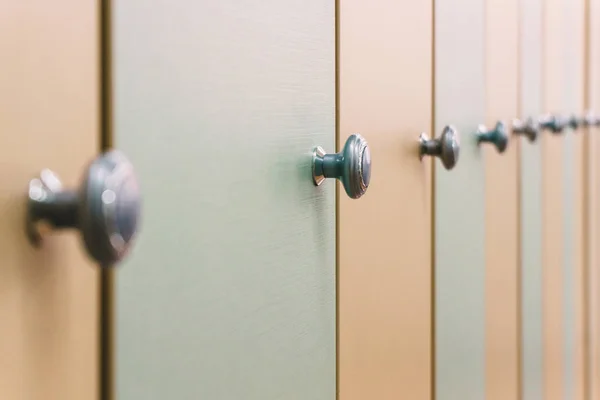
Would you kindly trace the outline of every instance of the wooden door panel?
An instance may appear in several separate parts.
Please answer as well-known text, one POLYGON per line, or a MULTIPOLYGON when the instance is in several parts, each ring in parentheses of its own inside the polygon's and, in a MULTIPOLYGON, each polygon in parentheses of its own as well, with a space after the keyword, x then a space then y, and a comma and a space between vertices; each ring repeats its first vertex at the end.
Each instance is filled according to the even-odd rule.
MULTIPOLYGON (((520 247, 521 279, 520 283, 521 315, 521 392, 523 400, 544 400, 543 321, 543 260, 542 237, 543 226, 542 161, 542 149, 540 139, 534 142, 522 137, 519 141, 520 159, 520 247)), ((521 0, 520 7, 519 39, 520 43, 519 64, 519 99, 520 107, 519 114, 521 119, 536 118, 543 113, 542 50, 543 39, 542 34, 543 0, 521 0)))
POLYGON ((83 246, 76 232, 56 232, 45 239, 41 249, 34 249, 26 239, 24 227, 27 185, 44 168, 50 168, 59 175, 65 185, 77 185, 86 165, 98 152, 98 20, 97 5, 93 2, 60 0, 55 2, 35 1, 20 2, 4 1, 0 3, 0 52, 2 56, 2 72, 0 76, 0 164, 4 170, 0 177, 0 271, 0 318, 2 325, 0 336, 0 398, 15 400, 59 399, 64 400, 96 399, 98 395, 98 313, 99 309, 98 270, 85 255, 83 246))
MULTIPOLYGON (((600 214, 599 210, 600 188, 600 141, 597 137, 600 131, 596 126, 586 130, 584 142, 586 161, 585 170, 587 177, 587 192, 584 222, 586 229, 586 276, 587 280, 586 291, 587 321, 585 345, 586 359, 586 394, 590 400, 600 399, 600 276, 600 262, 598 249, 600 248, 600 214)), ((586 2, 587 10, 585 17, 586 35, 587 39, 584 92, 586 108, 598 115, 600 111, 600 28, 596 22, 600 17, 600 0, 589 0, 586 2)))
POLYGON ((127 153, 138 171, 145 201, 143 226, 136 248, 116 277, 116 391, 119 399, 155 398, 199 399, 297 399, 334 400, 336 393, 335 242, 335 183, 330 180, 315 188, 311 176, 311 153, 317 144, 332 152, 335 147, 335 1, 308 0, 199 2, 188 0, 114 2, 114 17, 115 146, 127 153))
MULTIPOLYGON (((585 398, 586 367, 585 362, 585 316, 584 263, 585 238, 584 230, 585 200, 584 193, 586 189, 584 170, 586 159, 584 155, 584 134, 582 129, 575 130, 566 129, 564 135, 564 165, 563 169, 564 183, 564 249, 565 253, 563 278, 565 315, 564 314, 565 354, 565 397, 577 400, 585 398)), ((564 38, 563 104, 561 111, 566 115, 582 116, 584 107, 585 19, 584 0, 569 0, 564 2, 563 12, 565 29, 564 38)))
MULTIPOLYGON (((507 149, 501 154, 492 144, 482 144, 485 170, 485 204, 486 322, 486 400, 516 400, 520 398, 519 389, 519 293, 518 183, 518 138, 510 137, 507 149)), ((518 0, 486 0, 486 87, 486 126, 491 129, 501 120, 509 127, 512 119, 518 114, 518 45, 519 41, 518 18, 518 0)))
POLYGON ((357 0, 339 2, 339 134, 338 147, 341 148, 350 134, 359 132, 369 141, 374 168, 370 186, 365 196, 357 200, 350 199, 340 189, 338 222, 339 320, 339 395, 341 400, 374 398, 381 399, 428 399, 432 395, 431 346, 431 253, 432 249, 431 214, 431 159, 418 160, 418 137, 420 132, 432 130, 432 4, 427 2, 379 0, 368 2, 357 0))
MULTIPOLYGON (((565 303, 563 280, 563 272, 565 256, 564 239, 565 218, 564 195, 564 169, 565 165, 564 150, 564 136, 545 132, 541 134, 542 157, 542 195, 543 223, 542 235, 543 245, 543 296, 544 396, 545 400, 562 399, 565 393, 565 336, 564 327, 565 303)), ((564 50, 565 30, 562 0, 545 0, 543 7, 543 62, 542 66, 543 86, 543 105, 546 113, 562 114, 564 102, 564 50)))
POLYGON ((435 162, 435 223, 435 390, 437 400, 479 400, 486 397, 485 380, 485 353, 486 349, 485 326, 486 315, 485 296, 485 179, 484 158, 474 136, 478 125, 485 121, 486 104, 485 89, 485 0, 435 0, 435 72, 434 77, 435 133, 439 134, 445 125, 453 124, 461 134, 460 158, 456 167, 450 171, 444 170, 439 162, 435 162))

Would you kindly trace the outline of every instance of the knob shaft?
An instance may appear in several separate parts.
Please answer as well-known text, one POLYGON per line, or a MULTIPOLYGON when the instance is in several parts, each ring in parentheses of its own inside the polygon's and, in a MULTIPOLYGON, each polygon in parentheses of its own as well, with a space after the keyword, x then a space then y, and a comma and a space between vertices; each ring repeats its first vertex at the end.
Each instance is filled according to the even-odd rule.
POLYGON ((567 125, 567 121, 565 119, 552 115, 546 115, 541 117, 539 121, 540 126, 542 130, 548 130, 552 133, 557 134, 561 133, 567 125))
POLYGON ((58 177, 50 170, 46 169, 41 172, 39 178, 31 179, 29 186, 26 226, 28 236, 33 245, 40 245, 43 237, 39 229, 41 221, 45 221, 54 229, 74 228, 80 231, 88 254, 102 266, 112 266, 124 258, 131 246, 137 233, 141 206, 139 187, 131 164, 123 154, 117 151, 111 151, 100 156, 89 164, 80 187, 75 190, 64 189, 58 177))
POLYGON ((357 199, 364 195, 370 183, 371 169, 371 161, 370 150, 367 142, 360 134, 353 134, 347 140, 342 151, 338 153, 328 154, 320 147, 316 147, 313 151, 312 167, 313 181, 316 186, 320 185, 326 178, 336 178, 342 183, 347 194, 350 198, 357 199))
POLYGON ((499 153, 503 153, 506 149, 508 144, 508 137, 505 125, 502 121, 498 122, 493 130, 489 130, 483 125, 479 125, 476 134, 477 139, 478 143, 488 142, 494 144, 496 148, 499 153))
POLYGON ((425 133, 421 133, 419 140, 419 150, 421 159, 426 155, 438 157, 441 161, 443 165, 447 170, 452 170, 458 161, 460 150, 460 144, 459 135, 455 128, 451 126, 446 126, 439 139, 430 139, 425 133))
POLYGON ((530 142, 534 142, 537 138, 539 134, 540 128, 539 122, 530 117, 523 121, 518 119, 514 119, 512 123, 512 130, 513 134, 525 136, 530 142))

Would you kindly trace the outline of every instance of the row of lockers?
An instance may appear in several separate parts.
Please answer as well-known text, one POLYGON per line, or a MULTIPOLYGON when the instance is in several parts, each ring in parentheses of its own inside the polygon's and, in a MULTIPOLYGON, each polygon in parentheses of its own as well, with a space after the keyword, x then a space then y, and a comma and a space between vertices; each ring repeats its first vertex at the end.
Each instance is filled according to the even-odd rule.
POLYGON ((0 76, 0 163, 0 256, 0 399, 243 399, 360 400, 368 399, 507 400, 600 399, 599 243, 600 74, 600 0, 331 0, 115 1, 38 0, 0 4, 0 51, 4 54, 0 76), (140 195, 141 219, 122 219, 123 225, 110 225, 132 210, 120 207, 140 195), (37 231, 39 219, 53 223, 48 232, 37 231), (127 247, 134 226, 138 230, 132 248, 127 247))

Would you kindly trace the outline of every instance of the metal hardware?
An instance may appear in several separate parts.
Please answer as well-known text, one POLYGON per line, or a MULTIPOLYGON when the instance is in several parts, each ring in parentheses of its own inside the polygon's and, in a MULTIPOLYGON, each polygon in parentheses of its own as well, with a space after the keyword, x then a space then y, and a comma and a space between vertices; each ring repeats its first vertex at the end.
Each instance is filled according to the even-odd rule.
POLYGON ((342 183, 347 194, 350 198, 357 199, 364 195, 370 183, 371 169, 371 161, 370 150, 367 142, 360 134, 353 134, 348 138, 342 151, 338 153, 327 154, 323 148, 319 147, 314 148, 312 162, 312 172, 314 185, 318 186, 327 178, 336 178, 342 183))
POLYGON ((446 170, 450 170, 455 166, 458 160, 460 151, 460 144, 459 135, 455 128, 451 126, 446 126, 439 139, 431 139, 423 132, 419 137, 419 151, 421 160, 426 155, 438 157, 441 161, 446 170))
POLYGON ((505 124, 499 120, 493 130, 489 130, 483 125, 479 125, 476 134, 478 144, 486 142, 494 144, 496 148, 499 153, 503 153, 506 149, 508 144, 508 136, 506 130, 505 124))
POLYGON ((562 133, 562 132, 566 126, 568 121, 560 117, 552 115, 543 115, 539 120, 540 128, 543 130, 549 130, 551 133, 556 134, 562 133))
POLYGON ((522 135, 526 137, 530 142, 534 142, 537 138, 539 134, 540 128, 539 122, 533 118, 529 117, 524 121, 517 119, 512 120, 512 130, 513 134, 522 135))
POLYGON ((78 190, 65 190, 56 174, 47 168, 40 172, 40 176, 30 181, 29 185, 26 228, 28 236, 32 244, 39 246, 43 240, 43 235, 40 229, 41 223, 45 222, 55 229, 74 228, 80 231, 86 248, 90 256, 102 266, 110 267, 124 258, 131 246, 138 230, 140 209, 141 205, 139 187, 131 164, 123 154, 113 150, 102 155, 90 163, 78 190))
POLYGON ((592 111, 588 111, 585 115, 581 120, 580 122, 583 127, 600 126, 600 118, 593 113, 592 111))

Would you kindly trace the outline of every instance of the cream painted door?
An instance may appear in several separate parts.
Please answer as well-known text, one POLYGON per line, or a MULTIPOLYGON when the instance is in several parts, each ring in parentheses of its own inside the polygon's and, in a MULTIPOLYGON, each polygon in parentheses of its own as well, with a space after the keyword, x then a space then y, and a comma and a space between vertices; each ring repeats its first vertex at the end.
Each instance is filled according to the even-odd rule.
MULTIPOLYGON (((586 210, 588 214, 585 219, 587 227, 586 251, 587 259, 587 311, 588 321, 586 342, 587 394, 590 400, 600 399, 600 260, 599 256, 600 240, 600 212, 599 208, 600 192, 600 141, 598 137, 599 131, 598 126, 588 129, 586 144, 587 165, 586 169, 588 186, 586 210)), ((585 90, 585 106, 596 115, 600 117, 600 28, 596 22, 600 17, 600 0, 587 0, 588 12, 586 16, 586 26, 588 31, 585 90)))
POLYGON ((39 1, 0 1, 0 52, 2 59, 0 78, 0 205, 0 291, 0 398, 9 400, 66 400, 97 399, 99 391, 99 272, 85 254, 83 246, 76 232, 64 232, 46 237, 41 249, 34 249, 26 238, 24 226, 28 182, 47 167, 58 173, 65 185, 77 185, 87 164, 99 151, 98 38, 98 12, 96 3, 70 0, 58 0, 53 2, 39 1))
POLYGON ((339 400, 388 399, 429 399, 432 395, 432 285, 431 255, 432 251, 432 158, 426 158, 421 161, 418 152, 418 136, 423 131, 432 133, 432 19, 433 7, 431 2, 376 0, 372 1, 344 0, 339 3, 338 24, 338 105, 339 119, 338 148, 342 147, 350 134, 360 132, 370 145, 374 167, 370 186, 366 194, 358 200, 349 199, 342 190, 338 190, 338 240, 339 400))
MULTIPOLYGON (((544 358, 543 279, 544 275, 542 237, 543 224, 542 161, 541 137, 534 141, 524 138, 519 138, 520 154, 519 160, 520 166, 520 271, 521 355, 521 392, 522 400, 544 400, 544 358)), ((543 81, 541 73, 542 63, 543 40, 542 36, 543 0, 522 0, 520 4, 519 33, 520 50, 519 55, 519 118, 523 120, 530 118, 537 119, 543 112, 543 81)))
POLYGON ((485 322, 486 349, 485 400, 520 400, 519 358, 520 354, 519 291, 519 211, 518 162, 519 138, 511 135, 511 120, 518 115, 519 50, 519 0, 486 0, 485 24, 486 28, 485 56, 486 126, 491 129, 501 120, 505 125, 509 143, 503 153, 490 143, 482 143, 482 154, 485 171, 485 301, 486 307, 485 322))
POLYGON ((335 4, 333 0, 283 0, 252 1, 132 0, 113 3, 114 143, 129 155, 138 172, 144 196, 144 220, 137 246, 116 276, 116 392, 118 400, 141 399, 273 399, 332 400, 336 398, 336 320, 335 183, 330 180, 315 188, 311 174, 311 150, 318 145, 332 152, 335 147, 335 4))

